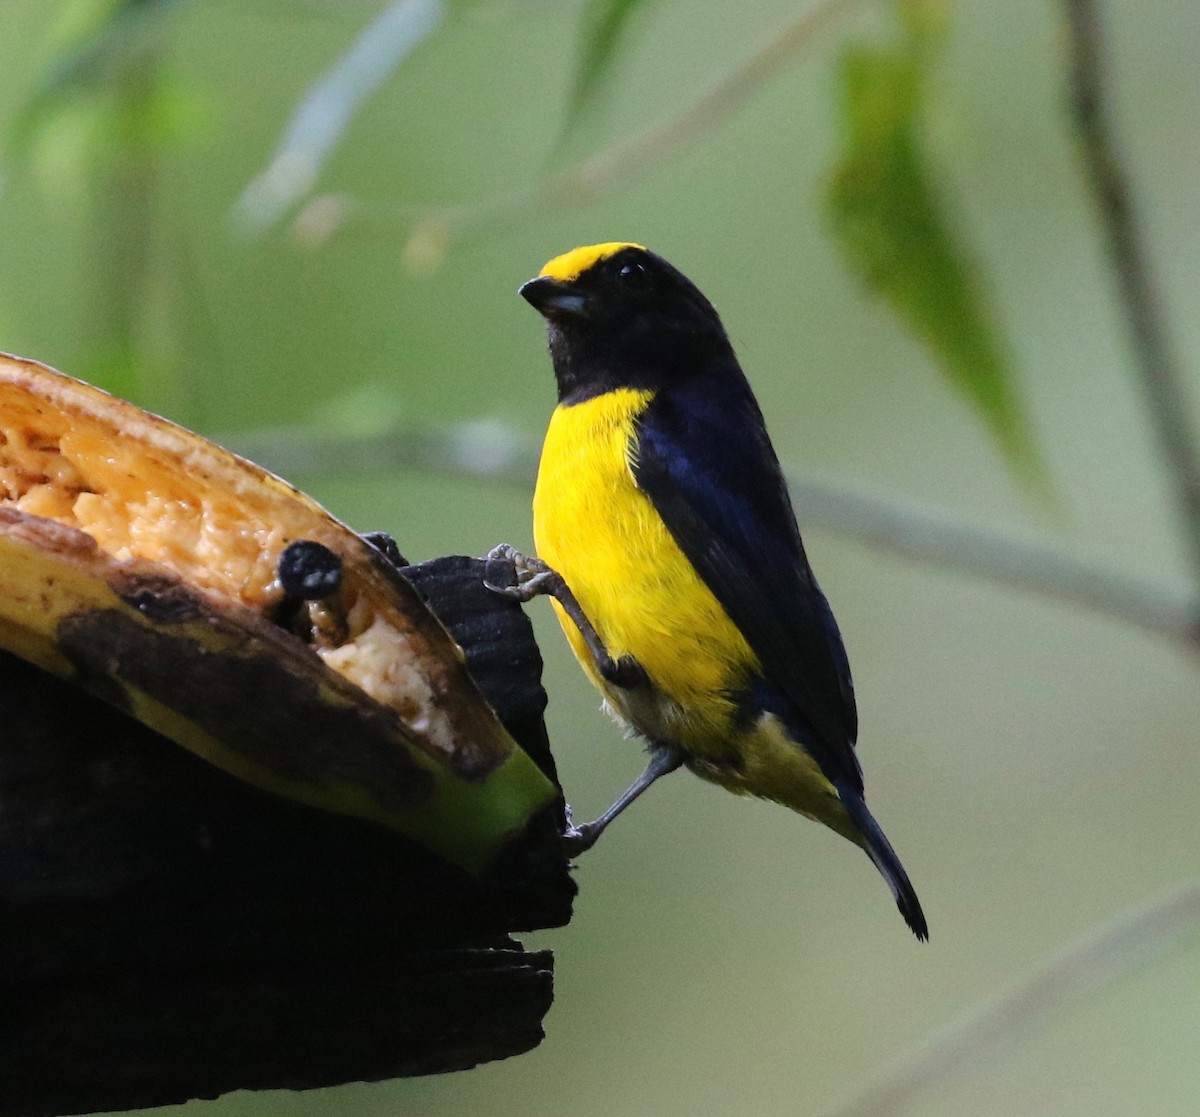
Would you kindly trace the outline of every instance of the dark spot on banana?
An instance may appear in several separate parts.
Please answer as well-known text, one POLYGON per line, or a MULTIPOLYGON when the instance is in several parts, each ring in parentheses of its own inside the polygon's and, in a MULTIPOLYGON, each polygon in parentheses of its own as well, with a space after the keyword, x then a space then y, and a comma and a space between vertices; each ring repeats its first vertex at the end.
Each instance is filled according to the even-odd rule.
POLYGON ((125 603, 135 608, 150 621, 161 623, 180 623, 200 617, 204 611, 204 602, 197 592, 172 575, 164 573, 130 575, 118 574, 110 579, 109 585, 125 603))
POLYGON ((98 610, 65 617, 57 627, 57 646, 77 670, 76 681, 108 701, 128 707, 127 688, 166 707, 208 735, 224 751, 263 766, 275 778, 303 783, 348 784, 369 790, 383 809, 410 809, 426 800, 434 788, 431 774, 413 762, 401 744, 408 734, 396 712, 362 695, 264 619, 247 616, 226 619, 214 613, 184 627, 146 626, 119 610, 98 610), (364 743, 362 748, 346 750, 342 743, 349 737, 364 743))

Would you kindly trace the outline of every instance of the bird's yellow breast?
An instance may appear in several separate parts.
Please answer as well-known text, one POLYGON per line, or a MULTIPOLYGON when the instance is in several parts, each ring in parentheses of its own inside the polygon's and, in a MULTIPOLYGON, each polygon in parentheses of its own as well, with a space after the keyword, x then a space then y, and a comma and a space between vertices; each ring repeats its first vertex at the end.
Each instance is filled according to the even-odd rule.
POLYGON ((559 619, 579 661, 614 710, 646 736, 672 739, 696 755, 719 761, 729 748, 735 706, 729 697, 758 666, 748 644, 673 539, 647 496, 637 488, 631 468, 635 420, 653 397, 653 392, 621 389, 555 410, 546 436, 534 500, 534 530, 537 554, 563 576, 613 658, 630 654, 644 667, 654 687, 650 695, 609 686, 599 675, 575 625, 558 609, 559 619))

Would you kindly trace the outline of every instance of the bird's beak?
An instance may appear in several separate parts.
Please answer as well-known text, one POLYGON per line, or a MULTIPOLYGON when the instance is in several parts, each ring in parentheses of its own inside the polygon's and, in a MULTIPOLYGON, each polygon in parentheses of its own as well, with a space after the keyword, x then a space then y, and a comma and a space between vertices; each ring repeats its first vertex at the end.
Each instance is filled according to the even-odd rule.
POLYGON ((584 317, 587 313, 587 301, 585 295, 569 284, 548 276, 540 276, 525 282, 518 291, 531 305, 546 317, 552 319, 560 317, 584 317))

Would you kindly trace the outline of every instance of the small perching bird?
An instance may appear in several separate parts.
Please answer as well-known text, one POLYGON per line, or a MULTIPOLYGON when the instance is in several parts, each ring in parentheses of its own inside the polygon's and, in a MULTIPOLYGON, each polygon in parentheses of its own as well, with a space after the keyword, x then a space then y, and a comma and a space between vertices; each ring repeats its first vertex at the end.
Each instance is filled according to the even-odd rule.
POLYGON ((539 560, 521 560, 524 594, 550 593, 573 651, 616 719, 647 740, 651 759, 645 773, 598 819, 567 834, 574 850, 588 848, 607 824, 655 780, 682 765, 732 791, 771 799, 819 821, 863 848, 889 884, 907 924, 921 940, 929 937, 923 911, 902 864, 864 802, 862 772, 856 757, 857 713, 848 661, 832 612, 810 569, 782 474, 760 411, 715 309, 692 283, 666 261, 638 244, 614 242, 575 249, 550 261, 520 292, 546 319, 559 399, 544 442, 534 503, 534 534, 539 560))

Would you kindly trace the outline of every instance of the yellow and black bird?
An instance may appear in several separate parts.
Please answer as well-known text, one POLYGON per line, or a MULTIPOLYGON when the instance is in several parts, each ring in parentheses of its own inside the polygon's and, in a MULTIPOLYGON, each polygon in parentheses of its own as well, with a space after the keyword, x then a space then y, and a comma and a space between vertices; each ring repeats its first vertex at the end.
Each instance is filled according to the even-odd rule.
POLYGON ((614 717, 647 740, 651 759, 644 774, 595 822, 569 831, 574 850, 588 848, 612 819, 659 777, 682 766, 733 791, 774 800, 826 825, 863 848, 887 881, 910 928, 922 940, 929 934, 920 904, 901 862, 864 802, 862 772, 854 751, 858 717, 848 661, 832 612, 810 569, 782 474, 759 408, 715 310, 694 284, 665 260, 638 244, 617 242, 581 247, 551 260, 520 292, 546 319, 559 397, 543 447, 534 503, 534 531, 538 560, 524 560, 524 594, 550 593, 571 646, 614 717))

